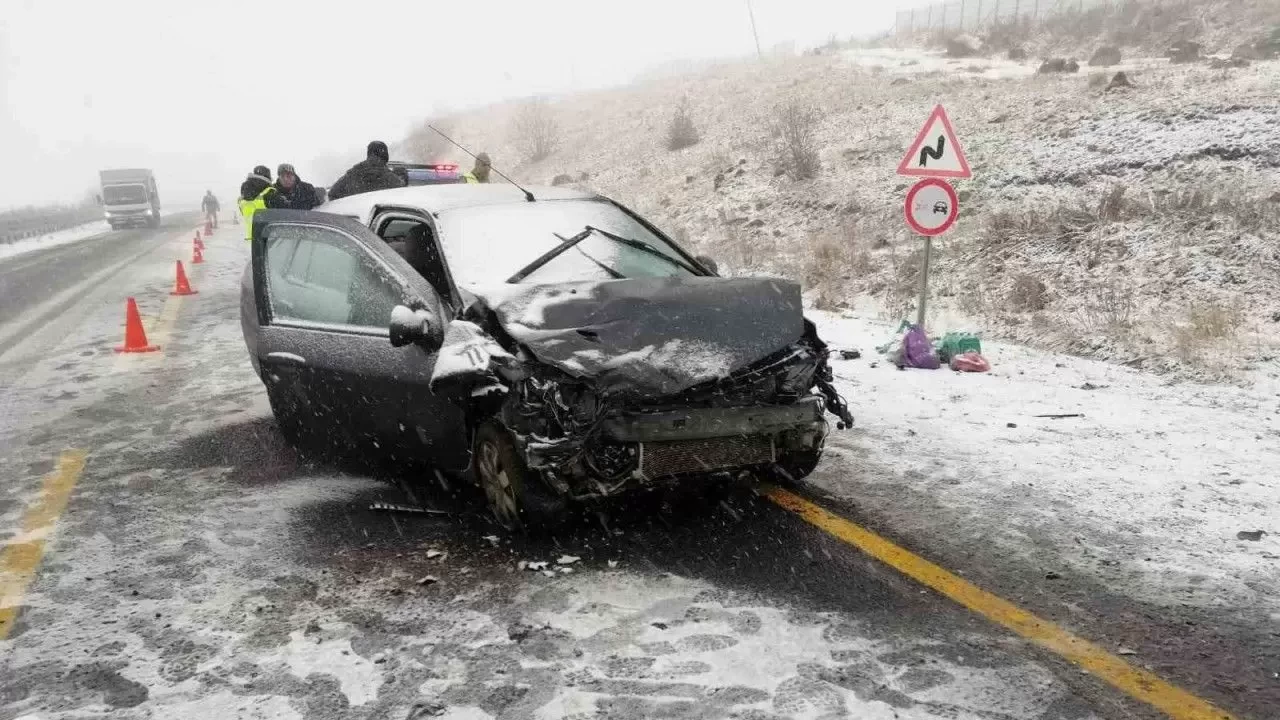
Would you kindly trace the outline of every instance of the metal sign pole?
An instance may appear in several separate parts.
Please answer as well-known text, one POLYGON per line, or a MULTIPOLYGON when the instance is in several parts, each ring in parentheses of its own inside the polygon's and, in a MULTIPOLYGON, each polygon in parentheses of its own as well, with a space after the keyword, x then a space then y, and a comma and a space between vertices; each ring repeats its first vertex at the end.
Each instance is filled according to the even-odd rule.
POLYGON ((925 320, 928 291, 928 279, 930 267, 930 261, 932 237, 925 235, 924 242, 924 250, 921 271, 920 292, 918 305, 917 324, 922 330, 925 328, 925 320))

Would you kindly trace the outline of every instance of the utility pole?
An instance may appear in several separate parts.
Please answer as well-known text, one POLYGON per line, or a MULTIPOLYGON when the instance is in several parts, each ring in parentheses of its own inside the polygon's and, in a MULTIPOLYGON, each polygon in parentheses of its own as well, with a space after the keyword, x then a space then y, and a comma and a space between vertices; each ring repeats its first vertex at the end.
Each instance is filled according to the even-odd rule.
POLYGON ((758 59, 763 59, 763 55, 761 50, 758 32, 751 4, 751 0, 746 0, 746 4, 752 28, 758 59))

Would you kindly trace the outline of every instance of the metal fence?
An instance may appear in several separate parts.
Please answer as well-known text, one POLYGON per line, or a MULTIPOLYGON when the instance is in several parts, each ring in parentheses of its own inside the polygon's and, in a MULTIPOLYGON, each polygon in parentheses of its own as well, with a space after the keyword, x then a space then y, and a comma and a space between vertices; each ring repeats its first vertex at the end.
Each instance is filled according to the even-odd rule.
POLYGON ((957 32, 978 31, 998 23, 1006 23, 1016 20, 1033 23, 1053 16, 1071 13, 1081 13, 1099 6, 1115 6, 1124 0, 951 0, 897 12, 895 31, 898 36, 905 37, 924 32, 953 31, 957 32))
POLYGON ((75 206, 66 206, 35 208, 29 208, 0 212, 0 245, 8 244, 19 240, 62 230, 102 219, 102 209, 94 203, 75 206))

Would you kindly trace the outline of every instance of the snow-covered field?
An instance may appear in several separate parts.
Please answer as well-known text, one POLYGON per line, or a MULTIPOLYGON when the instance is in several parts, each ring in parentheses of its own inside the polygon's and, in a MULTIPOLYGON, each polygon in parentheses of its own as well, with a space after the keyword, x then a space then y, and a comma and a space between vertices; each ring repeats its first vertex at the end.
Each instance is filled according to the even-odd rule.
POLYGON ((862 359, 833 362, 838 382, 858 420, 854 432, 833 432, 827 458, 810 482, 865 509, 897 534, 993 553, 1022 566, 1100 584, 1153 604, 1266 609, 1280 622, 1280 384, 1261 379, 1247 387, 1165 383, 1153 375, 1106 363, 988 342, 983 349, 993 368, 989 374, 897 369, 872 349, 892 338, 893 328, 869 317, 813 313, 823 338, 836 346, 860 348, 862 359), (1237 534, 1265 532, 1256 542, 1237 534))

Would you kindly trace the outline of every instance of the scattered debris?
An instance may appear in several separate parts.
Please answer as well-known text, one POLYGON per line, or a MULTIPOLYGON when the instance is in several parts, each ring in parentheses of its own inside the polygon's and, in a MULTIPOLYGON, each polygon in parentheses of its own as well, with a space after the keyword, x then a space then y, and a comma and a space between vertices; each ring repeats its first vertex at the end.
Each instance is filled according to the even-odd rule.
POLYGON ((426 559, 432 559, 443 556, 445 553, 439 550, 435 549, 431 549, 426 552, 426 559))
POLYGON ((1008 428, 1016 428, 1018 427, 1016 423, 1010 422, 1006 424, 1007 429, 1008 428))
POLYGON ((1045 573, 1045 580, 1054 580, 1061 579, 1062 576, 1059 573, 1052 571, 1045 573))
POLYGON ((496 547, 499 543, 500 540, 498 536, 494 535, 483 536, 483 539, 489 542, 492 546, 496 547))
POLYGON ((618 560, 609 560, 607 562, 609 569, 613 569, 617 568, 618 564, 618 560))
POLYGON ((1237 540, 1256 541, 1260 541, 1267 533, 1262 530, 1256 530, 1254 531, 1241 531, 1237 532, 1237 540))
POLYGON ((417 585, 424 585, 433 584, 439 581, 435 576, 431 575, 426 575, 416 581, 417 585))
POLYGON ((1108 385, 1097 385, 1087 381, 1078 387, 1079 389, 1088 391, 1102 389, 1109 387, 1108 385))
POLYGON ((1123 656, 1131 656, 1137 654, 1135 650, 1122 646, 1117 650, 1117 654, 1123 656))
POLYGON ((838 351, 842 360, 852 360, 861 358, 861 351, 854 349, 843 349, 838 351))
POLYGON ((419 514, 448 515, 453 514, 448 511, 412 505, 379 502, 375 502, 369 506, 369 510, 380 511, 419 514))
POLYGON ((546 577, 551 578, 555 577, 555 572, 551 570, 545 570, 545 569, 540 572, 546 577))
POLYGON ((653 621, 655 622, 651 622, 651 626, 655 628, 660 630, 664 630, 668 629, 668 625, 665 623, 657 621, 653 621))
POLYGON ((1080 418, 1084 417, 1084 413, 1067 413, 1065 414, 1043 414, 1032 416, 1038 418, 1059 419, 1072 418, 1080 418))
POLYGON ((575 556, 567 555, 563 555, 557 560, 557 564, 562 565, 569 565, 577 562, 582 558, 575 556))

